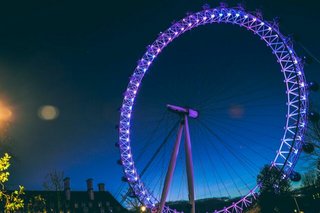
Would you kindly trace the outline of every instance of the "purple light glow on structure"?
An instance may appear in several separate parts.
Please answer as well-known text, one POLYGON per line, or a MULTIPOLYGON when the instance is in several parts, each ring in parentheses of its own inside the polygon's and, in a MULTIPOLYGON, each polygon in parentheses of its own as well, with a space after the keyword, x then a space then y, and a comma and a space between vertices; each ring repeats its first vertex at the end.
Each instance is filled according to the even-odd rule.
MULTIPOLYGON (((280 65, 283 74, 287 92, 287 108, 286 123, 283 136, 275 157, 271 164, 283 172, 283 178, 287 178, 293 170, 300 153, 303 144, 304 136, 307 126, 308 95, 305 78, 301 61, 294 51, 291 42, 279 32, 277 24, 265 21, 241 9, 219 7, 212 9, 208 9, 192 14, 177 22, 160 35, 150 46, 139 62, 131 77, 125 93, 121 109, 119 132, 119 143, 121 159, 125 175, 136 196, 139 198, 140 202, 150 209, 155 208, 159 201, 151 194, 146 186, 142 183, 136 170, 130 146, 130 122, 134 101, 138 90, 145 73, 159 53, 171 42, 185 32, 199 26, 214 23, 219 23, 234 24, 244 28, 252 32, 261 38, 272 51, 280 65)), ((242 210, 252 204, 258 193, 259 189, 259 185, 257 185, 238 201, 223 209, 212 211, 217 213, 236 212, 242 212, 242 210)), ((177 212, 167 207, 165 207, 163 212, 177 212)))

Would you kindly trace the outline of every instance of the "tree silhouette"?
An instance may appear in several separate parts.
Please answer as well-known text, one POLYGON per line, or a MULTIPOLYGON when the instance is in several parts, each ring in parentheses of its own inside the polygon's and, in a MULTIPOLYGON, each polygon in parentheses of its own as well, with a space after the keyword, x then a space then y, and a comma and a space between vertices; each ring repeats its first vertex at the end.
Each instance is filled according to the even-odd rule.
POLYGON ((290 184, 290 180, 282 178, 281 172, 275 167, 270 167, 269 165, 265 165, 262 169, 257 177, 258 184, 261 184, 260 195, 258 201, 262 213, 282 212, 286 212, 288 211, 287 207, 288 203, 287 201, 290 196, 290 192, 291 188, 290 184))
POLYGON ((320 188, 320 159, 319 157, 317 164, 316 175, 316 179, 315 183, 316 187, 320 188))
POLYGON ((64 173, 61 171, 53 170, 46 175, 45 180, 43 183, 43 186, 45 190, 50 191, 63 191, 64 184, 63 186, 64 173))
POLYGON ((62 205, 62 193, 64 185, 63 186, 64 173, 61 171, 53 170, 46 175, 45 180, 43 183, 43 186, 45 190, 55 192, 56 196, 56 209, 55 209, 58 213, 61 209, 62 205))
POLYGON ((317 173, 313 171, 309 171, 303 175, 302 182, 302 186, 305 187, 311 187, 316 185, 317 183, 317 173))
POLYGON ((24 200, 22 197, 24 194, 24 187, 19 184, 19 189, 9 192, 7 189, 6 184, 9 180, 10 173, 9 172, 10 163, 12 159, 12 155, 7 152, 9 142, 13 140, 10 136, 9 132, 11 125, 11 111, 0 103, 0 115, 1 113, 0 120, 0 149, 1 153, 0 158, 0 194, 1 212, 9 213, 10 212, 16 212, 24 207, 24 200))
POLYGON ((19 186, 19 190, 16 190, 10 193, 6 190, 5 183, 8 181, 10 173, 9 174, 8 169, 10 166, 10 160, 11 156, 7 153, 5 153, 3 157, 0 158, 0 201, 3 202, 4 212, 7 213, 11 212, 15 212, 24 207, 24 201, 21 197, 24 193, 24 188, 23 186, 19 186))
POLYGON ((308 187, 314 186, 315 187, 320 187, 320 120, 319 122, 320 117, 319 113, 316 111, 319 111, 319 107, 316 107, 313 103, 310 107, 309 118, 309 122, 308 129, 306 133, 305 143, 302 147, 303 151, 304 151, 305 155, 303 155, 303 159, 306 163, 305 162, 306 167, 304 168, 308 171, 304 174, 303 185, 303 186, 308 187))

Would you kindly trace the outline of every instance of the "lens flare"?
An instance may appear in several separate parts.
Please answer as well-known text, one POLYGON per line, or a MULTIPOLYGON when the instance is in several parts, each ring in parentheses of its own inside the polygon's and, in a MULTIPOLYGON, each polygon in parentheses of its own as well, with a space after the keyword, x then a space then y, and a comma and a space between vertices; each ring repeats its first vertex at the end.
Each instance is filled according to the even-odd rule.
POLYGON ((9 121, 12 116, 12 112, 9 108, 5 106, 0 103, 0 122, 3 121, 9 121))
POLYGON ((59 115, 59 111, 57 107, 50 105, 46 105, 41 107, 40 108, 38 112, 39 117, 44 120, 50 121, 51 120, 55 120, 59 115))
POLYGON ((243 118, 244 114, 245 111, 243 106, 239 105, 232 105, 231 107, 230 105, 229 111, 229 115, 230 117, 235 119, 239 119, 243 118))

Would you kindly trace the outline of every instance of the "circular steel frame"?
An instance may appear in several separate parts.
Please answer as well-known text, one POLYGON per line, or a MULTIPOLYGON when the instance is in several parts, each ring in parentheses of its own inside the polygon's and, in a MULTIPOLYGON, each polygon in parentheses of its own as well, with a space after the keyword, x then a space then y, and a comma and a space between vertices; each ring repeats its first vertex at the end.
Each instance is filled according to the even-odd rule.
MULTIPOLYGON (((159 201, 151 194, 141 180, 135 166, 131 150, 130 141, 130 124, 135 98, 144 75, 147 71, 154 60, 168 44, 185 32, 199 26, 214 23, 224 23, 237 25, 251 31, 258 36, 269 46, 281 67, 281 71, 284 76, 284 82, 286 86, 287 102, 287 108, 286 123, 282 140, 279 148, 271 165, 276 167, 283 172, 283 178, 287 178, 290 173, 292 172, 300 153, 307 124, 308 95, 302 63, 294 51, 290 39, 280 33, 277 23, 264 21, 261 16, 251 14, 240 8, 217 7, 212 9, 207 9, 189 15, 174 24, 169 28, 158 36, 158 38, 150 45, 145 53, 139 61, 131 77, 125 93, 121 109, 119 129, 119 144, 121 159, 125 176, 135 194, 143 205, 150 209, 154 209, 159 201)), ((259 185, 257 185, 238 201, 229 206, 221 210, 215 210, 214 212, 224 213, 231 212, 241 212, 252 203, 257 196, 259 191, 259 185)), ((167 207, 165 207, 163 212, 177 212, 167 207)))

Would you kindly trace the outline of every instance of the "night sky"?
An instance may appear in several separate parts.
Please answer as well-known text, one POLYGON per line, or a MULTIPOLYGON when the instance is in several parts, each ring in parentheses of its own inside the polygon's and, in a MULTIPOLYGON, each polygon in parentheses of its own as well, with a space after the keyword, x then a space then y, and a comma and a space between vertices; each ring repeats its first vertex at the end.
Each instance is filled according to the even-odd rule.
MULTIPOLYGON (((121 106, 122 94, 137 63, 149 44, 153 42, 159 33, 169 27, 171 22, 184 17, 187 11, 199 11, 204 3, 211 3, 212 7, 219 6, 217 2, 170 0, 154 1, 57 1, 56 0, 0 3, 0 101, 11 108, 13 116, 9 133, 11 139, 9 144, 2 144, 2 151, 9 151, 14 157, 12 163, 10 186, 15 187, 19 184, 25 185, 26 189, 42 189, 42 183, 46 174, 53 170, 64 171, 65 176, 71 177, 71 188, 75 190, 85 190, 85 180, 92 177, 96 183, 104 182, 107 189, 116 195, 121 185, 122 169, 116 164, 119 154, 114 145, 118 135, 115 126, 120 118, 117 109, 121 106), (41 107, 47 105, 56 106, 60 113, 56 119, 49 121, 41 119, 38 114, 41 107)), ((264 127, 259 129, 263 132, 262 144, 269 139, 268 133, 273 136, 276 145, 281 136, 284 121, 285 98, 280 69, 266 45, 244 29, 232 26, 209 25, 187 33, 170 45, 154 63, 146 76, 137 99, 133 128, 135 138, 133 152, 138 155, 145 143, 147 137, 164 114, 166 103, 189 105, 202 109, 204 118, 206 106, 214 106, 225 111, 207 116, 208 122, 216 119, 220 126, 221 137, 226 137, 241 132, 256 138, 259 131, 253 134, 245 130, 255 128, 262 118, 257 117, 247 120, 248 125, 236 124, 247 115, 258 115, 265 114, 264 127), (224 97, 237 97, 224 104, 224 97), (245 103, 254 103, 247 108, 245 103), (233 124, 234 130, 227 131, 233 124), (219 119, 226 122, 219 124, 219 119), (233 119, 236 123, 230 124, 233 119)), ((247 1, 248 10, 261 9, 266 20, 271 20, 275 17, 280 17, 280 29, 283 34, 294 34, 298 41, 318 58, 320 57, 320 16, 319 12, 320 4, 314 0, 299 1, 295 0, 277 1, 247 1)), ((320 81, 320 65, 315 62, 305 68, 307 79, 320 81)), ((160 141, 175 121, 174 115, 166 114, 169 123, 161 123, 164 127, 154 135, 154 141, 160 141)), ((203 138, 206 134, 200 128, 194 132, 194 138, 203 138)), ((302 45, 296 44, 297 53, 301 56, 305 54, 302 45)), ((147 160, 156 146, 151 146, 149 154, 144 155, 147 160)), ((156 174, 157 168, 149 171, 149 176, 156 174)), ((237 1, 228 1, 229 6, 235 6, 237 1)), ((319 94, 312 97, 318 104, 319 94)), ((262 166, 266 162, 258 160, 257 163, 262 166)), ((144 164, 136 164, 139 169, 143 168, 144 164)), ((245 150, 244 155, 254 154, 245 150)), ((203 147, 197 151, 204 152, 203 147)))

